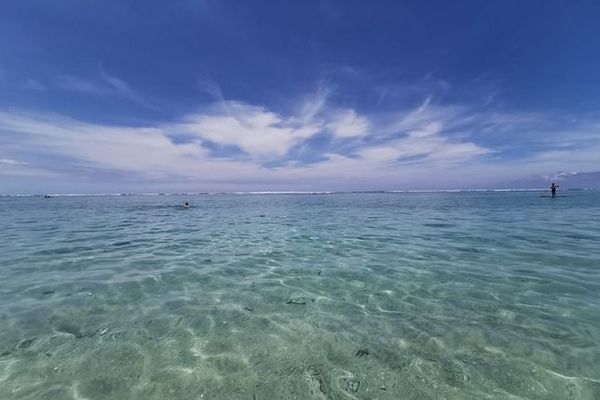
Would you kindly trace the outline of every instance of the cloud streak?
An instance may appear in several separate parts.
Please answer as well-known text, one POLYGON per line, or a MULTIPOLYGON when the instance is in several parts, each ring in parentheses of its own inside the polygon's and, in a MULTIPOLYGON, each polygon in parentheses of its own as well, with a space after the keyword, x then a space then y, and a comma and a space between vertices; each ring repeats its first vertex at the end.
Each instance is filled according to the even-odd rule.
POLYGON ((124 80, 109 74, 101 67, 99 76, 94 79, 83 78, 71 75, 61 75, 55 80, 56 87, 63 90, 73 92, 94 96, 119 98, 128 100, 138 105, 153 110, 157 107, 150 101, 132 89, 130 85, 124 80))
POLYGON ((0 164, 15 166, 18 165, 29 165, 29 163, 21 161, 19 161, 11 159, 0 159, 0 164))
POLYGON ((21 88, 26 90, 37 91, 42 91, 46 90, 46 86, 37 81, 33 79, 29 78, 22 84, 21 88))

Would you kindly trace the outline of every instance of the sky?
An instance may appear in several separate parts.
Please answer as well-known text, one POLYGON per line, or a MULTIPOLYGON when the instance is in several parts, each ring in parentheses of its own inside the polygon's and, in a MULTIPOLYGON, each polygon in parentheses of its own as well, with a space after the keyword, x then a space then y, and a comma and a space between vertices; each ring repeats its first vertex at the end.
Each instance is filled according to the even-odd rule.
POLYGON ((265 1, 184 0, 162 1, 21 0, 0 2, 0 194, 63 193, 364 190, 515 188, 544 187, 555 179, 565 187, 600 187, 600 3, 596 1, 363 1, 345 0, 265 1))

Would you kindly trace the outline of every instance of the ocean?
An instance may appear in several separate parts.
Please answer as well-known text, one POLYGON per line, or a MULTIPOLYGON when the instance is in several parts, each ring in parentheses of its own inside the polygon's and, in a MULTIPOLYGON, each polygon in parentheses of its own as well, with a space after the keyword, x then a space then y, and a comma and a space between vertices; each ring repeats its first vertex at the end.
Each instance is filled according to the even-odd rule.
POLYGON ((538 192, 379 193, 324 194, 242 194, 142 196, 5 197, 0 199, 0 399, 88 400, 115 399, 249 399, 447 399, 600 399, 600 191, 561 191, 559 198, 542 197, 538 192))

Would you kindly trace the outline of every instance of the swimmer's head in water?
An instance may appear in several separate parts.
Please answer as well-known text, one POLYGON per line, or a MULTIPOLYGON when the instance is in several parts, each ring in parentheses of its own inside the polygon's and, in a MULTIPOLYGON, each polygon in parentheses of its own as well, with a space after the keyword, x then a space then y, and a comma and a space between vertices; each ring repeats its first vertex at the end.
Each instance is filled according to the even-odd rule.
POLYGON ((184 207, 189 207, 189 203, 187 202, 185 202, 184 205, 184 207))

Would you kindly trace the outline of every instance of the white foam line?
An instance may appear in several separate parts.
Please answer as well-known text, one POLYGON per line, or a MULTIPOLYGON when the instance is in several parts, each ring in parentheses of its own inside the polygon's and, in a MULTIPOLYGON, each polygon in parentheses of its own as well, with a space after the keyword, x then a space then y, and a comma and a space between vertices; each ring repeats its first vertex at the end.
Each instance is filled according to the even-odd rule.
POLYGON ((575 381, 579 379, 588 381, 596 383, 600 383, 600 379, 598 379, 587 377, 582 377, 574 376, 576 377, 567 376, 551 370, 547 369, 546 370, 546 371, 552 374, 567 380, 570 380, 575 381))

